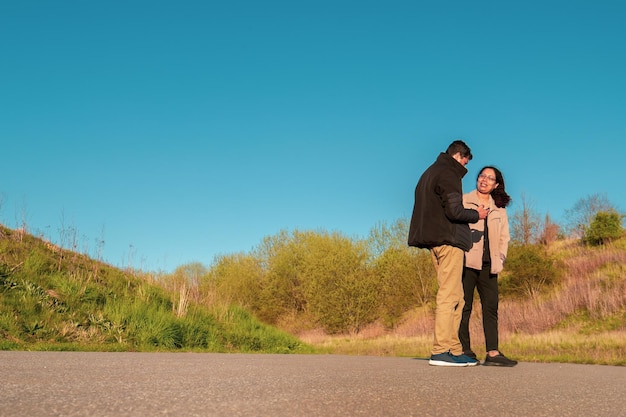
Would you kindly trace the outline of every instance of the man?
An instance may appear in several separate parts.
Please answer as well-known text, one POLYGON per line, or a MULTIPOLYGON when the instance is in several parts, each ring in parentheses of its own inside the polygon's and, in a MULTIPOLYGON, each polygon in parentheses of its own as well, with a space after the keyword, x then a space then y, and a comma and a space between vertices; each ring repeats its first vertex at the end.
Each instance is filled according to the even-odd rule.
POLYGON ((467 172, 466 165, 472 158, 471 150, 462 140, 456 140, 450 144, 445 153, 441 153, 433 164, 422 174, 415 189, 415 201, 409 231, 408 242, 409 246, 429 249, 436 269, 438 288, 436 300, 434 343, 429 364, 437 366, 472 366, 480 364, 477 360, 464 355, 458 334, 464 303, 464 293, 462 285, 462 274, 464 263, 464 252, 469 250, 472 245, 469 223, 474 223, 487 217, 488 209, 481 207, 475 209, 465 209, 463 205, 462 179, 467 172))

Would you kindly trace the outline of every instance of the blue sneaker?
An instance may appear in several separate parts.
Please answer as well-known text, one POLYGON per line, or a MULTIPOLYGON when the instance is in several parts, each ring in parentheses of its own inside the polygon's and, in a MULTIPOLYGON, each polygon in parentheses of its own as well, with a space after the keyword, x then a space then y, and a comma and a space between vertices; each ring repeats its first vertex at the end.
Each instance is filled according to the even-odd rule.
POLYGON ((479 362, 463 355, 453 355, 449 352, 443 352, 445 353, 431 355, 429 362, 430 365, 438 366, 457 367, 463 367, 477 365, 479 362), (470 365, 471 361, 476 362, 470 365))

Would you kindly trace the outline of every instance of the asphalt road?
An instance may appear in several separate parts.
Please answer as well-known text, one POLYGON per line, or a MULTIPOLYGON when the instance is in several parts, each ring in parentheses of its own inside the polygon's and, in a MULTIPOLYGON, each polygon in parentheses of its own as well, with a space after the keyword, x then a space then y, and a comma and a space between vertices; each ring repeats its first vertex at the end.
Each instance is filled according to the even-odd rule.
POLYGON ((510 416, 626 416, 626 368, 592 365, 521 363, 515 368, 484 367, 456 368, 432 367, 425 359, 327 355, 204 354, 200 353, 127 353, 27 352, 0 351, 0 416, 274 416, 461 416, 465 417, 510 416))

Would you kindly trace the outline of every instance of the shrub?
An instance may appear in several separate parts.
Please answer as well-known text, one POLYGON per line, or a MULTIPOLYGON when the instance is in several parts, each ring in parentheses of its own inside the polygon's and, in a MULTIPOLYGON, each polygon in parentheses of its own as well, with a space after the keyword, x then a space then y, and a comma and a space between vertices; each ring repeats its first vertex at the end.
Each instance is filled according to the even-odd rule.
POLYGON ((367 268, 368 253, 366 245, 360 241, 354 241, 338 233, 326 233, 295 231, 291 233, 283 232, 274 238, 266 239, 257 251, 259 263, 264 269, 259 279, 260 290, 257 306, 253 311, 264 321, 274 324, 286 317, 297 318, 302 322, 307 320, 332 333, 337 333, 345 331, 358 332, 363 326, 374 320, 377 312, 379 291, 375 278, 367 268))
POLYGON ((423 305, 432 299, 435 293, 436 275, 430 254, 427 250, 418 250, 405 247, 403 248, 390 248, 379 256, 374 266, 374 274, 380 281, 380 315, 383 322, 387 327, 393 328, 404 313, 414 307, 423 305))
POLYGON ((561 275, 557 262, 548 254, 547 250, 544 246, 537 244, 512 244, 509 249, 504 271, 501 275, 500 286, 501 295, 524 296, 534 297, 543 291, 553 286, 559 282, 561 275))
POLYGON ((247 308, 253 309, 258 306, 258 302, 261 289, 260 285, 262 278, 262 269, 259 260, 251 255, 238 254, 219 256, 209 272, 203 277, 202 284, 202 291, 205 300, 223 305, 234 304, 247 308))
POLYGON ((378 289, 373 276, 366 269, 367 254, 364 246, 338 234, 306 234, 302 244, 304 249, 299 272, 299 279, 306 305, 306 309, 325 330, 332 333, 347 331, 356 333, 365 325, 375 320, 377 311, 378 289))
POLYGON ((614 211, 603 211, 597 213, 591 222, 588 228, 585 228, 583 240, 586 244, 593 245, 601 245, 617 239, 621 237, 623 233, 622 220, 624 216, 614 211))

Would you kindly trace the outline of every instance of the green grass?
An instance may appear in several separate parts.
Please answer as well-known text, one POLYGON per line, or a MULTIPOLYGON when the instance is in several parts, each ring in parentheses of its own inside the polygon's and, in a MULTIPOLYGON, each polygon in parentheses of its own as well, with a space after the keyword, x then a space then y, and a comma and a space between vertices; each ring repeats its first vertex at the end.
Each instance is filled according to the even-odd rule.
POLYGON ((126 272, 75 253, 58 249, 41 240, 28 235, 21 235, 2 227, 0 235, 0 350, 84 351, 187 351, 212 352, 307 353, 312 353, 313 349, 292 335, 258 321, 246 311, 235 306, 213 309, 191 303, 184 315, 176 314, 174 307, 176 296, 157 285, 130 272, 126 272))

